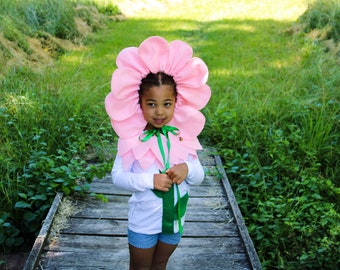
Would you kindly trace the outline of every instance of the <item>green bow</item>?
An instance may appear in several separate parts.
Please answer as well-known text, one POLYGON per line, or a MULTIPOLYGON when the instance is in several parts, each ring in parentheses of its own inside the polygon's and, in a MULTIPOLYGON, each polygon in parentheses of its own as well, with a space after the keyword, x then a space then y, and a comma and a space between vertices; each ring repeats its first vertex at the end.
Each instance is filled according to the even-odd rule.
MULTIPOLYGON (((181 198, 180 196, 179 187, 175 184, 171 186, 168 192, 164 192, 156 190, 153 190, 156 196, 163 199, 163 209, 162 228, 162 232, 171 234, 175 232, 174 231, 173 224, 174 220, 178 220, 178 224, 180 233, 182 234, 183 230, 180 218, 184 216, 188 199, 188 194, 181 198), (174 202, 174 186, 176 187, 178 202, 175 207, 174 202)), ((164 174, 170 167, 170 146, 169 132, 175 135, 179 135, 179 129, 175 127, 171 126, 162 126, 164 127, 144 131, 142 135, 139 138, 141 142, 147 142, 151 137, 156 136, 157 138, 159 148, 163 159, 164 169, 159 172, 164 174), (161 137, 161 134, 163 134, 167 141, 168 155, 166 157, 161 137)))
POLYGON ((143 137, 143 139, 141 135, 139 139, 143 142, 145 142, 149 140, 152 136, 156 136, 157 138, 158 144, 162 157, 165 168, 160 172, 163 173, 170 168, 170 141, 168 133, 170 132, 174 135, 178 135, 179 133, 179 129, 175 127, 171 126, 163 126, 163 127, 155 129, 147 130, 143 131, 142 135, 146 135, 143 137), (164 148, 162 143, 161 134, 162 134, 166 137, 167 141, 168 155, 166 159, 165 154, 164 148))

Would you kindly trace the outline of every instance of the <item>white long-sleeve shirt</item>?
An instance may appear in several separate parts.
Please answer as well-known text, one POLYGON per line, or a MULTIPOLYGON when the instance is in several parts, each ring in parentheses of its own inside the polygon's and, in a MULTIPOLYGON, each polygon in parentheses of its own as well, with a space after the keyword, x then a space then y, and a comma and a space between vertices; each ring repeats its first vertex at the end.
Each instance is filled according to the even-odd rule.
MULTIPOLYGON (((159 174, 159 169, 154 165, 145 171, 140 167, 138 162, 134 162, 130 169, 124 171, 121 157, 117 156, 115 160, 111 174, 114 185, 120 188, 133 192, 132 196, 129 200, 129 211, 128 218, 129 222, 128 226, 130 230, 138 233, 149 234, 154 234, 162 232, 162 199, 155 195, 152 190, 153 188, 154 174, 159 174)), ((199 159, 189 156, 189 159, 185 162, 188 167, 188 174, 186 179, 179 185, 178 185, 181 197, 188 193, 189 193, 190 185, 197 185, 201 184, 204 178, 204 171, 199 159)), ((177 201, 177 192, 175 192, 175 205, 177 201)), ((184 218, 181 222, 184 223, 184 218)))

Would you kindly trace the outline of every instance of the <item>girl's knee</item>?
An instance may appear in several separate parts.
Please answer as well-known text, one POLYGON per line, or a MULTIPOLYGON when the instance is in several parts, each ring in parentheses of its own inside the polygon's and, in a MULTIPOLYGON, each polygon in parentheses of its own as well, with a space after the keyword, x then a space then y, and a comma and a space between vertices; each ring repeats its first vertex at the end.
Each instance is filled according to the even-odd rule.
POLYGON ((130 257, 130 270, 150 270, 152 265, 154 252, 155 251, 155 247, 146 249, 143 249, 137 248, 131 245, 129 245, 130 257))
POLYGON ((153 259, 151 270, 161 270, 166 269, 166 266, 170 257, 177 247, 177 245, 172 245, 164 243, 160 241, 158 241, 154 254, 153 259))

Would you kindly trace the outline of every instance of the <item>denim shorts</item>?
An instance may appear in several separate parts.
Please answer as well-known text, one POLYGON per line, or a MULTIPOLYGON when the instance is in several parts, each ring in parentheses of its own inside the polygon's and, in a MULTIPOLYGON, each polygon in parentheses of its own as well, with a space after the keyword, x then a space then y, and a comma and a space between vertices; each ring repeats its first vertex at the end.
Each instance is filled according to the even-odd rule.
POLYGON ((169 234, 165 234, 161 233, 157 234, 150 234, 152 235, 137 233, 132 231, 128 229, 128 243, 133 246, 137 248, 141 248, 144 249, 153 247, 157 244, 158 240, 164 243, 172 245, 177 245, 180 241, 182 235, 178 232, 179 233, 169 234))

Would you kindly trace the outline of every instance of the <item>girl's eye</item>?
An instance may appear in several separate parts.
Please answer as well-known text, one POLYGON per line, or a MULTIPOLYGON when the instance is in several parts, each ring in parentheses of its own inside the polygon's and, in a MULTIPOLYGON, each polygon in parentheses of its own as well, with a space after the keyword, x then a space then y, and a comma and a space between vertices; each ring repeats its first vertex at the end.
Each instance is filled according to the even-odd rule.
POLYGON ((167 107, 171 107, 172 105, 172 103, 170 102, 163 104, 167 107))
POLYGON ((147 106, 150 107, 154 107, 155 105, 155 103, 147 103, 147 106))

